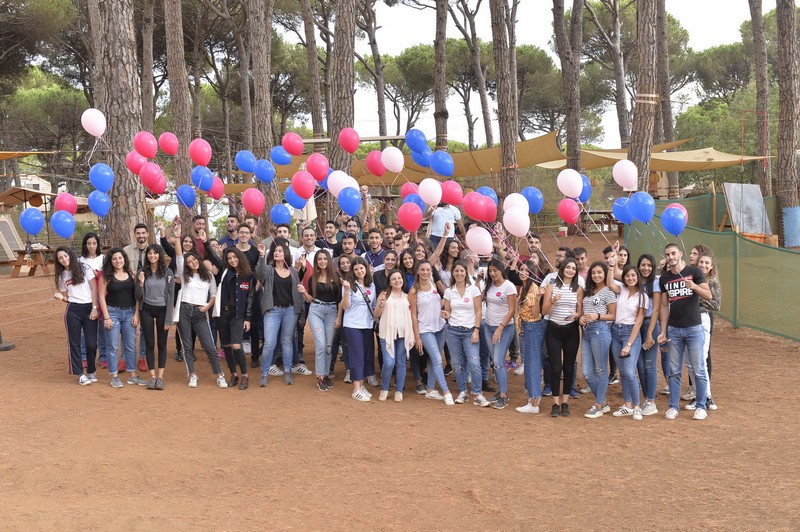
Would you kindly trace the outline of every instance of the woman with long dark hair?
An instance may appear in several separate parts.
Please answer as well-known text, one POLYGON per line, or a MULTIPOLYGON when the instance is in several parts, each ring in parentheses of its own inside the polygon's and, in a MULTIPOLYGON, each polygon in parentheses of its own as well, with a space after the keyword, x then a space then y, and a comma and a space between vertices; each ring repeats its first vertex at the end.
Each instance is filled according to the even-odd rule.
MULTIPOLYGON (((699 303, 701 322, 705 333, 703 349, 707 379, 707 410, 714 411, 718 408, 712 398, 711 387, 711 355, 710 348, 714 322, 714 313, 721 309, 721 286, 718 279, 716 263, 713 253, 707 247, 706 251, 701 252, 697 260, 697 267, 705 276, 712 295, 711 300, 700 299, 699 303)), ((685 410, 696 410, 696 399, 685 406, 685 410)))
POLYGON ((645 401, 642 407, 642 415, 646 416, 658 413, 655 401, 658 380, 657 361, 659 353, 659 346, 656 340, 660 333, 660 311, 662 303, 662 295, 658 277, 656 273, 656 263, 654 257, 648 254, 643 254, 638 258, 637 267, 642 283, 642 291, 649 298, 640 332, 642 346, 637 368, 638 375, 645 401))
POLYGON ((528 400, 526 404, 515 409, 519 412, 524 413, 538 414, 540 410, 541 391, 542 351, 545 334, 546 323, 542 318, 540 303, 541 293, 538 285, 532 276, 537 266, 534 260, 527 260, 520 268, 518 274, 523 284, 518 300, 518 325, 523 362, 523 374, 528 400))
POLYGON ((505 365, 505 358, 515 333, 514 316, 516 312, 517 293, 516 288, 506 277, 505 268, 502 262, 496 259, 492 259, 487 269, 488 278, 484 289, 483 298, 486 303, 486 313, 481 332, 484 338, 484 342, 489 346, 491 359, 497 379, 499 391, 490 401, 495 409, 504 409, 508 404, 508 375, 505 365))
MULTIPOLYGON (((79 261, 92 269, 95 275, 94 281, 98 295, 100 286, 103 275, 103 266, 105 261, 105 257, 102 253, 100 239, 97 233, 93 232, 88 232, 83 236, 79 261)), ((98 354, 99 366, 104 369, 108 367, 107 360, 107 354, 108 348, 105 330, 102 326, 98 326, 97 348, 98 354)), ((85 341, 82 337, 81 342, 81 349, 82 359, 85 360, 86 356, 85 345, 85 341)), ((102 312, 102 308, 99 309, 98 323, 103 323, 105 314, 102 312)))
POLYGON ((387 401, 392 375, 396 372, 395 379, 396 391, 394 395, 394 402, 402 402, 406 373, 406 354, 415 345, 414 332, 409 297, 405 292, 405 279, 403 273, 395 269, 387 273, 389 287, 378 296, 377 303, 374 311, 376 319, 380 319, 379 330, 379 341, 384 363, 381 373, 381 389, 379 397, 379 401, 387 401))
POLYGON ((136 298, 139 303, 139 310, 141 329, 145 344, 147 365, 150 377, 146 387, 151 390, 163 390, 165 385, 163 379, 167 353, 167 333, 171 325, 174 302, 174 273, 166 266, 164 249, 158 244, 150 244, 145 250, 145 263, 137 275, 136 298), (158 348, 158 363, 157 372, 154 352, 156 344, 158 348))
POLYGON ((606 400, 608 385, 608 354, 612 339, 611 334, 611 327, 616 311, 616 295, 607 286, 609 268, 605 262, 598 261, 591 264, 588 271, 582 309, 583 314, 580 319, 580 323, 583 327, 581 346, 582 372, 595 398, 594 405, 583 415, 590 419, 598 418, 610 410, 606 400))
POLYGON ((79 383, 82 387, 96 381, 97 324, 98 312, 96 287, 94 281, 94 270, 80 262, 74 249, 62 246, 56 249, 55 279, 59 290, 53 297, 66 303, 65 322, 69 350, 70 374, 79 376, 79 383), (81 333, 85 339, 87 368, 83 369, 81 357, 81 333))
POLYGON ((355 257, 351 264, 351 271, 346 280, 342 280, 343 333, 347 340, 349 351, 349 362, 353 387, 352 398, 366 403, 371 399, 371 394, 363 385, 364 377, 375 376, 374 359, 374 338, 373 329, 375 318, 373 310, 376 299, 376 292, 367 263, 362 257, 355 257))

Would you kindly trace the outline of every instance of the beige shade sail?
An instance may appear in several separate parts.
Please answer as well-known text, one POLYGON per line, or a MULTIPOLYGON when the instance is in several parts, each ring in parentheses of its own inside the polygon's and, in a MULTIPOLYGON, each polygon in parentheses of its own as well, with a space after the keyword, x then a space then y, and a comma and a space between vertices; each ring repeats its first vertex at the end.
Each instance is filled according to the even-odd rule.
MULTIPOLYGON (((601 155, 598 159, 594 154, 608 154, 612 157, 622 154, 622 159, 626 158, 628 148, 615 148, 613 149, 592 150, 586 149, 581 150, 581 168, 587 170, 591 170, 608 166, 605 162, 601 155)), ((692 139, 682 139, 672 142, 654 145, 651 150, 651 153, 663 152, 681 145, 692 139)), ((559 159, 537 164, 538 167, 554 170, 558 170, 566 168, 567 161, 563 156, 559 159)), ((614 159, 611 165, 615 162, 620 159, 614 159)))
POLYGON ((50 154, 57 153, 54 151, 0 151, 0 160, 4 160, 35 155, 50 154))

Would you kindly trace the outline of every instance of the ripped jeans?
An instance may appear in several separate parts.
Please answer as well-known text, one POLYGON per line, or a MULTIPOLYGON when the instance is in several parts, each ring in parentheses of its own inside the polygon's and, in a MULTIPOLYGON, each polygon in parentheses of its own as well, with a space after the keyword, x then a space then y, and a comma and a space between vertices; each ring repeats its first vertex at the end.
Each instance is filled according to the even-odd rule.
POLYGON ((308 313, 308 322, 311 329, 315 352, 315 372, 316 376, 323 377, 328 375, 328 371, 331 365, 331 359, 332 355, 331 350, 334 334, 334 323, 336 319, 338 310, 336 304, 328 305, 314 302, 310 305, 308 313))

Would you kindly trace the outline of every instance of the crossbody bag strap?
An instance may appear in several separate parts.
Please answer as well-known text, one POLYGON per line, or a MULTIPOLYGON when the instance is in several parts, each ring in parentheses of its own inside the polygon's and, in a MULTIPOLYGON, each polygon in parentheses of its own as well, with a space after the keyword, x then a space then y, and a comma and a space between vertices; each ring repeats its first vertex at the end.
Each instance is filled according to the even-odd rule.
POLYGON ((359 283, 355 282, 354 283, 358 289, 366 303, 369 311, 374 320, 375 320, 375 316, 373 311, 372 309, 371 302, 368 296, 358 284, 359 283))

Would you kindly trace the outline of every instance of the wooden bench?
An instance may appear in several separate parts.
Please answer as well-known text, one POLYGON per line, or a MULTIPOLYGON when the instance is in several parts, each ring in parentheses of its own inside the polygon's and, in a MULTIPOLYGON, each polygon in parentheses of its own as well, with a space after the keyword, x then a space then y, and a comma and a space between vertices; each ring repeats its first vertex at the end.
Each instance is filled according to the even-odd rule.
POLYGON ((51 275, 48 265, 48 259, 47 254, 51 251, 48 249, 37 249, 29 252, 25 250, 15 250, 17 258, 13 264, 13 268, 11 274, 11 278, 16 278, 20 275, 22 266, 29 265, 28 277, 35 275, 38 266, 42 265, 42 271, 44 275, 51 275), (26 255, 30 255, 30 261, 26 260, 26 255))
POLYGON ((615 218, 612 210, 599 210, 597 211, 581 211, 579 223, 581 229, 584 233, 588 233, 589 224, 592 223, 599 225, 617 226, 617 233, 619 237, 622 237, 624 233, 624 224, 615 218))

